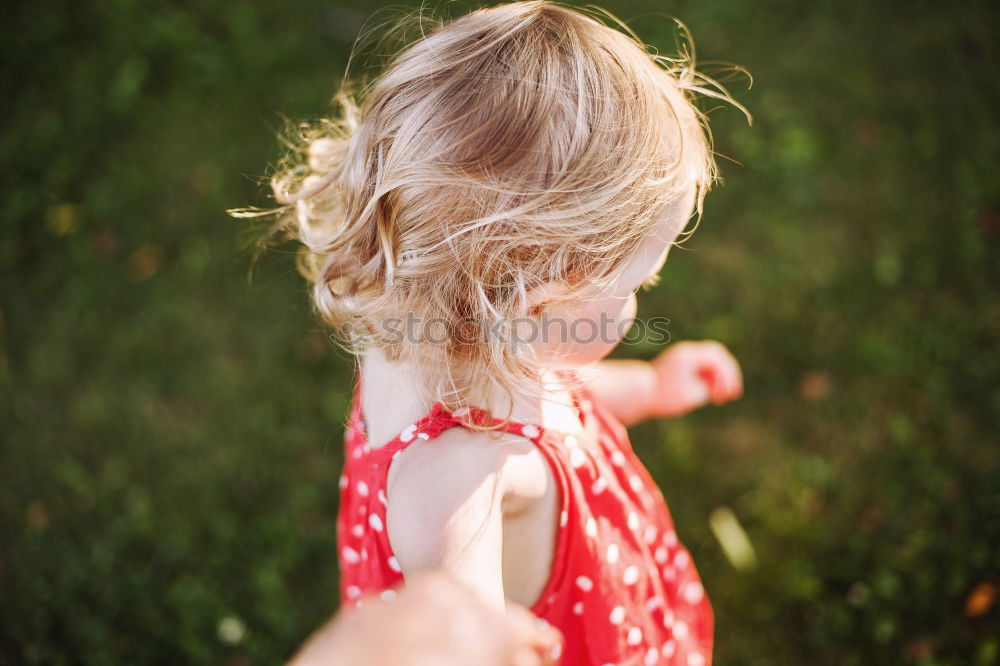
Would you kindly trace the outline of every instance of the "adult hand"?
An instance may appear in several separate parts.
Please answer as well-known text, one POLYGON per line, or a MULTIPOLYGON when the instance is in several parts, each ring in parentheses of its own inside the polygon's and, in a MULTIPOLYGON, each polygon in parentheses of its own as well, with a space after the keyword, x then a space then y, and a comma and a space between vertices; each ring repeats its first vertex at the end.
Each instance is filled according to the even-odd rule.
POLYGON ((542 623, 526 609, 510 603, 505 615, 477 598, 474 592, 444 573, 432 572, 415 577, 390 602, 374 597, 366 598, 362 606, 339 615, 313 634, 287 666, 467 666, 471 664, 486 666, 547 666, 557 664, 562 645, 562 638, 558 631, 542 623))

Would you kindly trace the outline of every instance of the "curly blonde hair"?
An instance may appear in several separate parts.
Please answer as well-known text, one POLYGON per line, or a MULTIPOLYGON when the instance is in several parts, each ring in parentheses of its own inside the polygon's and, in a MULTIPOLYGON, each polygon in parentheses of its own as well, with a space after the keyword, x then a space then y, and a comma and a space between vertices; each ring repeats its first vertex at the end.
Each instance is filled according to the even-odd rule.
POLYGON ((584 299, 604 288, 652 229, 663 208, 694 188, 699 219, 704 196, 717 176, 705 116, 691 103, 696 93, 733 101, 720 85, 695 71, 692 48, 673 58, 656 54, 622 23, 603 10, 580 10, 546 0, 528 0, 479 9, 449 22, 417 14, 421 37, 402 51, 371 85, 357 93, 346 81, 336 95, 333 116, 298 128, 292 152, 270 180, 278 210, 241 209, 235 215, 277 214, 278 226, 302 242, 301 270, 313 285, 313 304, 326 322, 345 331, 350 349, 376 344, 392 360, 416 362, 434 370, 427 378, 435 399, 454 409, 500 386, 509 392, 537 383, 540 369, 531 357, 483 330, 528 316, 528 289, 552 280, 568 284, 565 300, 584 299), (406 313, 417 320, 441 322, 447 343, 387 340, 376 333, 406 313))

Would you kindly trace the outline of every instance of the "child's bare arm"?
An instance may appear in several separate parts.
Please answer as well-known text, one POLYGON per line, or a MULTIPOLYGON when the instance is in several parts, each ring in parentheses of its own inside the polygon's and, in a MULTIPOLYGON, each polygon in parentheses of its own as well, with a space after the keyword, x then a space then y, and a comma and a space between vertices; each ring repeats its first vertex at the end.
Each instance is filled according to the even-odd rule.
POLYGON ((626 360, 604 360, 586 367, 581 373, 589 388, 613 414, 627 426, 640 422, 648 417, 650 401, 657 389, 658 381, 656 371, 650 362, 632 359, 626 360))
POLYGON ((587 367, 582 374, 590 389, 627 426, 649 418, 679 416, 710 403, 717 405, 741 397, 743 389, 742 374, 738 362, 724 346, 714 341, 682 342, 672 345, 650 362, 635 360, 606 360, 587 367))
POLYGON ((430 572, 442 572, 467 589, 479 605, 504 619, 493 631, 505 632, 513 643, 512 653, 519 653, 518 663, 546 663, 559 634, 537 622, 525 608, 507 602, 504 594, 502 556, 503 512, 512 484, 504 473, 505 463, 511 449, 500 444, 489 434, 453 429, 430 441, 417 442, 408 447, 391 466, 387 482, 387 514, 386 527, 395 557, 407 579, 430 572))
POLYGON ((479 441, 489 435, 458 430, 446 431, 432 441, 413 443, 391 465, 387 482, 387 531, 394 553, 404 574, 408 576, 426 570, 444 570, 479 594, 485 602, 499 610, 505 606, 502 575, 502 507, 504 491, 501 482, 503 459, 500 447, 479 441))

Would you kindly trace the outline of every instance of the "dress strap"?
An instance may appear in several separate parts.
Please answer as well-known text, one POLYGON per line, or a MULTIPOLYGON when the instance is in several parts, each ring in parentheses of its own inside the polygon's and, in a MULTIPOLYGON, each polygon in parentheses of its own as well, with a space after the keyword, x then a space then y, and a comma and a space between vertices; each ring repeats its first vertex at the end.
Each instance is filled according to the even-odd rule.
POLYGON ((519 435, 535 441, 542 435, 542 427, 530 424, 523 424, 512 421, 505 422, 492 416, 486 411, 477 407, 462 408, 450 413, 440 402, 434 405, 426 416, 407 427, 381 449, 390 449, 394 452, 400 450, 413 441, 420 439, 431 440, 446 430, 458 426, 472 430, 476 427, 493 427, 499 431, 519 435))
MULTIPOLYGON (((544 429, 541 425, 514 421, 505 421, 494 417, 487 411, 478 407, 463 407, 452 412, 446 409, 442 403, 436 402, 425 416, 405 428, 391 440, 375 450, 365 446, 370 455, 394 455, 414 441, 433 439, 449 428, 458 426, 470 429, 484 426, 526 438, 536 443, 542 436, 544 429)), ((367 430, 361 400, 361 379, 359 371, 355 376, 353 397, 352 422, 351 426, 366 436, 367 430)), ((575 382, 576 376, 572 369, 557 370, 558 375, 567 382, 574 405, 580 413, 587 392, 579 390, 575 382)))
MULTIPOLYGON (((460 408, 452 412, 446 409, 441 402, 434 404, 428 413, 423 417, 405 428, 392 439, 376 449, 372 449, 368 446, 363 447, 367 455, 376 457, 393 456, 413 442, 420 440, 431 440, 446 430, 457 426, 472 430, 476 427, 492 427, 498 431, 510 433, 536 441, 542 436, 543 430, 541 426, 510 421, 506 422, 493 416, 487 411, 477 407, 460 408)), ((361 406, 359 384, 356 383, 352 419, 352 426, 365 435, 365 418, 361 406)))

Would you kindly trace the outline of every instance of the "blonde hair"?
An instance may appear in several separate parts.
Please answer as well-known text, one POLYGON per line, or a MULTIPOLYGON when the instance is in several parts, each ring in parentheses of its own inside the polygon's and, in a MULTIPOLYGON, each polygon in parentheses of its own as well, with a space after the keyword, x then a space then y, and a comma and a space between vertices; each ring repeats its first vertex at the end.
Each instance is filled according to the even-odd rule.
POLYGON ((325 322, 349 331, 348 347, 360 352, 357 332, 372 334, 363 343, 380 346, 390 360, 412 361, 435 370, 427 379, 434 398, 455 409, 497 387, 511 392, 537 383, 539 369, 532 359, 495 336, 480 335, 485 327, 528 316, 527 290, 549 281, 564 281, 571 287, 564 300, 582 299, 605 287, 650 231, 664 207, 695 188, 697 217, 716 173, 705 117, 691 102, 695 93, 731 100, 724 88, 695 71, 692 52, 669 58, 652 52, 622 23, 602 10, 581 11, 547 0, 527 0, 480 9, 449 22, 418 16, 422 37, 401 52, 372 84, 357 93, 345 82, 335 97, 335 113, 321 122, 300 126, 292 153, 270 181, 280 208, 273 212, 247 208, 233 213, 244 216, 277 213, 279 226, 303 243, 300 268, 313 285, 313 303, 325 322), (376 335, 385 322, 408 315, 415 320, 440 322, 448 342, 385 341, 376 335), (461 383, 453 371, 459 363, 464 371, 461 383), (606 25, 605 17, 628 33, 606 25))

